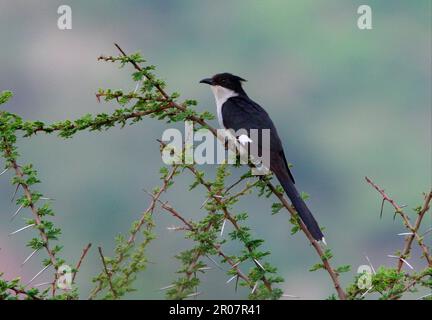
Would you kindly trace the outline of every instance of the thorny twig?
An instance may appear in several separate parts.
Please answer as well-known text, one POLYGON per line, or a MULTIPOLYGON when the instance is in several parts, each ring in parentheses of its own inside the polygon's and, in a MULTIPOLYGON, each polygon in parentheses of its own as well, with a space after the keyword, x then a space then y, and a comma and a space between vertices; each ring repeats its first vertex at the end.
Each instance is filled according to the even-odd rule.
POLYGON ((112 275, 110 271, 108 270, 103 253, 101 247, 98 247, 98 251, 102 262, 103 264, 104 270, 106 274, 110 288, 113 294, 114 298, 118 297, 117 296, 116 290, 114 288, 112 281, 112 275))
MULTIPOLYGON (((31 192, 28 185, 24 181, 19 184, 22 188, 25 196, 29 204, 29 207, 32 213, 34 220, 35 225, 38 227, 39 234, 43 242, 43 246, 47 252, 51 265, 53 265, 56 271, 54 276, 54 280, 52 286, 52 293, 54 297, 56 289, 55 285, 57 278, 57 272, 58 266, 57 260, 54 253, 50 247, 49 242, 48 236, 45 232, 42 226, 42 221, 37 209, 33 201, 31 192)), ((24 176, 23 172, 20 167, 17 163, 15 159, 11 159, 11 165, 14 171, 16 176, 23 180, 24 176)), ((6 138, 3 138, 3 141, 6 147, 5 152, 6 156, 11 156, 11 149, 6 138)))
POLYGON ((83 251, 80 257, 73 273, 72 280, 72 282, 74 282, 77 274, 85 257, 90 249, 92 245, 90 242, 83 250, 83 251))
MULTIPOLYGON (((214 200, 217 203, 222 206, 223 211, 225 219, 231 222, 231 223, 238 232, 241 229, 236 220, 228 210, 225 202, 222 198, 217 196, 213 194, 211 185, 204 181, 196 169, 193 165, 187 165, 187 169, 193 173, 200 183, 202 185, 206 188, 208 192, 214 200)), ((272 291, 271 285, 264 275, 262 278, 262 280, 265 285, 270 292, 272 291)), ((262 269, 262 265, 255 259, 253 259, 253 263, 259 268, 262 269)), ((249 246, 245 246, 249 253, 253 253, 253 249, 249 246)))
MULTIPOLYGON (((130 230, 130 235, 127 244, 130 245, 134 242, 137 234, 140 230, 145 222, 147 214, 154 212, 155 206, 157 202, 161 196, 167 189, 174 176, 177 172, 179 166, 173 166, 171 170, 168 175, 164 179, 162 185, 156 193, 157 194, 152 194, 152 199, 148 207, 142 214, 140 219, 131 232, 130 230)), ((99 281, 97 286, 91 291, 89 298, 90 300, 96 297, 97 294, 103 289, 103 285, 102 281, 99 281)), ((116 264, 120 264, 124 260, 125 256, 122 251, 116 258, 116 264)))
MULTIPOLYGON (((220 246, 216 244, 212 244, 213 247, 222 258, 234 269, 239 277, 246 281, 251 288, 255 285, 251 282, 251 281, 248 276, 243 273, 240 269, 238 263, 236 263, 223 252, 220 246)), ((166 203, 161 203, 161 207, 172 214, 172 216, 173 216, 179 220, 187 227, 189 231, 196 232, 198 232, 197 231, 192 224, 185 219, 178 211, 171 206, 166 203)))
POLYGON ((400 255, 400 258, 398 262, 397 270, 400 271, 404 263, 404 259, 407 259, 411 251, 412 244, 415 238, 416 239, 427 261, 429 266, 432 267, 432 258, 429 249, 425 244, 422 237, 418 233, 422 221, 426 213, 429 209, 430 203, 432 200, 432 191, 427 194, 425 198, 424 204, 419 212, 416 220, 413 226, 408 216, 398 204, 391 198, 387 195, 383 189, 382 189, 369 178, 365 177, 366 181, 375 189, 379 192, 383 199, 383 201, 389 202, 394 208, 396 213, 400 215, 406 228, 412 233, 406 237, 404 247, 400 255))

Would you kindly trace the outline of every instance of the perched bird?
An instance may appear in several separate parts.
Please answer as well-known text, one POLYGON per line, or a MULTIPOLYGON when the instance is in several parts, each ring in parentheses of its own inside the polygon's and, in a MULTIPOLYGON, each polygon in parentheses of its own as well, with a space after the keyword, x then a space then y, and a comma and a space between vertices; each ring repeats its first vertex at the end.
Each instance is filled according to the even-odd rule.
MULTIPOLYGON (((288 165, 280 138, 274 125, 267 112, 247 95, 242 86, 242 82, 245 80, 238 76, 228 73, 215 74, 212 78, 207 78, 200 81, 211 86, 216 102, 218 120, 221 127, 225 129, 231 129, 235 131, 242 129, 249 133, 254 129, 262 130, 263 129, 270 129, 270 147, 269 145, 270 161, 269 166, 271 171, 275 174, 300 217, 315 240, 323 242, 325 245, 325 240, 317 222, 300 195, 294 184, 295 182, 288 165)), ((238 139, 241 144, 250 143, 258 143, 258 150, 261 155, 264 147, 261 142, 252 141, 249 136, 241 135, 238 139)))

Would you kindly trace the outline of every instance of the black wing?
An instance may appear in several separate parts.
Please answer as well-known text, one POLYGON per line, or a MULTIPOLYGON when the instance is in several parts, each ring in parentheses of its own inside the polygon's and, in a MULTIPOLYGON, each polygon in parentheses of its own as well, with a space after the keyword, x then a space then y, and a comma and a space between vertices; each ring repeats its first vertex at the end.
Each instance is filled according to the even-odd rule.
MULTIPOLYGON (((251 129, 270 129, 270 142, 271 154, 277 155, 284 163, 287 171, 293 183, 295 182, 292 174, 289 169, 284 152, 282 144, 275 127, 267 112, 259 105, 246 96, 236 96, 228 99, 222 106, 222 117, 225 128, 234 130, 235 131, 242 129, 249 131, 251 129)), ((261 150, 261 136, 259 136, 259 150, 261 150)), ((276 159, 272 159, 273 162, 276 159)))

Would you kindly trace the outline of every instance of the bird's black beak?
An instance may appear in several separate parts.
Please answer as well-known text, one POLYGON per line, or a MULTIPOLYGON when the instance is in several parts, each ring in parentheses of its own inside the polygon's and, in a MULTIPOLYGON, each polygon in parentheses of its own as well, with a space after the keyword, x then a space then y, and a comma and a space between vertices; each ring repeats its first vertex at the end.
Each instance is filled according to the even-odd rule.
POLYGON ((213 79, 211 78, 206 78, 204 79, 203 79, 199 82, 201 83, 210 84, 208 85, 213 85, 213 79))

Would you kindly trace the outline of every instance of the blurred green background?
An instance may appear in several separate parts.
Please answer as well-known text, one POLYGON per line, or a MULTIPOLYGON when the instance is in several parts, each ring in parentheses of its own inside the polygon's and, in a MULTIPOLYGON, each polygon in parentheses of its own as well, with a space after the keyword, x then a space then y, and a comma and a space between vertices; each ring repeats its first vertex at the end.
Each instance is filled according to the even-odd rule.
MULTIPOLYGON (((321 225, 325 226, 326 240, 335 253, 334 265, 351 264, 353 270, 341 278, 345 285, 353 278, 359 265, 367 263, 366 254, 374 265, 394 265, 395 261, 386 257, 402 247, 404 239, 396 234, 405 231, 399 220, 393 221, 393 211, 386 205, 383 219, 379 220, 380 196, 363 181, 367 174, 409 210, 422 202, 422 193, 431 187, 431 2, 426 0, 408 1, 351 1, 339 0, 317 1, 201 1, 197 0, 177 1, 42 1, 2 0, 0 4, 0 90, 12 90, 16 96, 3 108, 32 120, 52 121, 75 118, 85 113, 107 112, 115 108, 114 104, 97 103, 94 95, 99 87, 130 90, 135 87, 130 78, 131 68, 119 71, 115 65, 95 61, 100 54, 117 54, 112 43, 117 42, 129 52, 140 50, 150 63, 158 67, 157 74, 168 82, 169 91, 180 91, 183 97, 199 100, 198 110, 216 111, 210 89, 198 83, 199 79, 227 70, 246 78, 245 90, 270 113, 278 129, 299 188, 312 196, 308 203, 321 225), (70 4, 73 14, 73 30, 61 31, 57 28, 57 7, 62 4, 70 4), (365 32, 357 28, 357 7, 362 4, 371 5, 373 14, 373 29, 365 32)), ((149 205, 149 198, 143 191, 159 184, 160 155, 157 140, 168 125, 147 118, 138 125, 103 133, 81 133, 70 141, 43 135, 18 142, 23 159, 35 164, 42 180, 39 190, 54 199, 55 221, 62 229, 63 256, 74 265, 88 241, 94 245, 77 279, 84 299, 92 285, 90 278, 102 269, 95 247, 101 245, 107 255, 111 255, 115 234, 127 232, 130 224, 149 205)), ((235 208, 248 211, 254 235, 266 240, 264 247, 273 253, 268 257, 285 279, 284 292, 306 299, 323 299, 333 292, 328 275, 322 271, 311 273, 307 269, 319 260, 301 233, 292 237, 286 212, 271 217, 271 199, 258 199, 252 194, 235 208)), ((158 238, 150 247, 149 258, 152 262, 136 283, 137 291, 127 297, 134 299, 164 298, 164 293, 158 290, 175 279, 178 263, 173 255, 191 244, 180 234, 166 229, 177 222, 161 210, 155 216, 158 238)), ((14 190, 8 183, 9 175, 0 178, 0 269, 8 279, 21 274, 25 282, 39 270, 43 252, 21 269, 20 264, 30 252, 24 245, 32 231, 8 237, 9 233, 21 227, 28 212, 21 212, 18 219, 10 223, 10 216, 17 208, 10 200, 14 190)), ((164 198, 192 218, 202 218, 203 189, 192 193, 186 190, 192 178, 186 173, 164 198)), ((244 290, 234 291, 234 282, 226 285, 227 276, 217 268, 202 277, 201 298, 243 298, 247 294, 244 290)), ((415 249, 411 262, 418 270, 424 265, 415 249)), ((215 167, 206 165, 205 170, 213 176, 215 167)), ((245 170, 234 170, 233 179, 245 170)), ((230 247, 231 253, 240 248, 230 247)))

